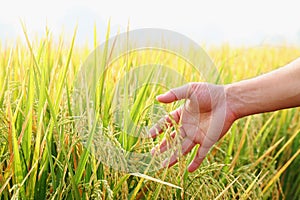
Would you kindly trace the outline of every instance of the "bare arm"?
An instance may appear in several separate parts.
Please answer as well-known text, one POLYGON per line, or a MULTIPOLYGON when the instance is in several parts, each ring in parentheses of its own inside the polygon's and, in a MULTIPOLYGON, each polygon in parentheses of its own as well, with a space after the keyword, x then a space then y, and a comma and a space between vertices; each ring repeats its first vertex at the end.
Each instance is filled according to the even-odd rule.
MULTIPOLYGON (((178 100, 187 99, 185 105, 171 112, 170 114, 176 123, 180 123, 181 127, 178 133, 174 132, 172 135, 173 138, 176 134, 180 134, 182 141, 181 152, 184 155, 191 151, 196 144, 201 144, 195 157, 187 169, 191 172, 199 167, 209 150, 221 137, 225 135, 235 120, 249 115, 300 106, 300 58, 283 67, 269 73, 247 80, 226 85, 217 85, 205 83, 190 83, 181 87, 173 89, 164 94, 157 97, 157 100, 163 103, 171 103, 178 100)), ((150 130, 152 137, 156 137, 159 134, 164 131, 162 127, 167 126, 171 126, 169 117, 167 116, 150 130)), ((169 148, 166 139, 154 149, 164 152, 169 148)), ((180 153, 176 152, 171 157, 167 165, 172 167, 177 161, 180 153)))
POLYGON ((298 59, 288 64, 284 67, 278 69, 269 73, 247 80, 231 84, 225 86, 225 89, 227 97, 228 106, 236 116, 236 118, 240 118, 249 115, 260 113, 273 111, 288 108, 300 106, 300 57, 298 59))

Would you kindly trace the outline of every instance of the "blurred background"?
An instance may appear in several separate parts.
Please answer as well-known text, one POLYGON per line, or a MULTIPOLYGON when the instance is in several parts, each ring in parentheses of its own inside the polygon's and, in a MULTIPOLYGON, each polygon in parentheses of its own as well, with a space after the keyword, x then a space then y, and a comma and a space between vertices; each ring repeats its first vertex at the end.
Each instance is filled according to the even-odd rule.
POLYGON ((275 44, 296 45, 300 44, 300 23, 299 25, 300 14, 297 1, 285 0, 287 1, 261 1, 257 0, 247 1, 238 1, 234 0, 220 1, 214 0, 206 1, 186 0, 188 1, 166 0, 156 0, 148 1, 130 0, 126 1, 116 0, 88 0, 84 1, 74 0, 61 0, 43 1, 29 0, 25 1, 18 0, 2 1, 0 8, 0 39, 3 41, 12 41, 19 36, 23 36, 20 19, 24 21, 31 36, 42 35, 45 33, 45 27, 47 24, 53 35, 58 37, 60 34, 69 35, 73 32, 75 26, 78 24, 78 33, 76 41, 77 46, 86 43, 92 44, 93 38, 93 28, 95 23, 99 31, 100 38, 104 38, 105 33, 108 21, 111 20, 112 34, 116 33, 126 31, 128 24, 130 29, 150 27, 169 29, 179 32, 191 38, 197 42, 209 45, 219 45, 225 43, 238 46, 245 45, 255 46, 265 44, 275 44))

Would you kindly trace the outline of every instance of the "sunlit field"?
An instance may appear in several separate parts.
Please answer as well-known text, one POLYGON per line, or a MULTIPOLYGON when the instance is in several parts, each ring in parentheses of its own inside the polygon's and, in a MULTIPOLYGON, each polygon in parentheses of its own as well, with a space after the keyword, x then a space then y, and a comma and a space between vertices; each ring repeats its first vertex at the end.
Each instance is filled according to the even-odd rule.
MULTIPOLYGON (((198 170, 193 173, 188 173, 186 167, 193 157, 194 150, 171 168, 152 171, 145 170, 141 173, 128 173, 116 170, 106 165, 84 145, 86 141, 76 124, 79 117, 74 115, 74 107, 72 99, 75 81, 86 58, 99 44, 96 29, 94 35, 94 47, 75 45, 76 29, 73 36, 69 36, 72 42, 65 42, 66 35, 56 39, 47 30, 44 36, 37 38, 29 38, 24 27, 24 37, 27 42, 15 42, 0 41, 0 191, 0 199, 206 199, 300 199, 300 122, 300 113, 298 108, 251 116, 236 121, 226 136, 221 139, 212 149, 198 170)), ((192 72, 184 60, 165 52, 140 51, 120 57, 105 74, 105 81, 100 79, 97 91, 99 120, 102 132, 107 135, 112 142, 127 151, 147 152, 156 144, 160 142, 165 133, 157 139, 136 138, 129 136, 125 129, 116 124, 115 114, 116 106, 111 100, 116 84, 126 72, 137 66, 153 63, 171 66, 188 81, 206 81, 192 72)), ((225 84, 253 77, 284 65, 300 56, 300 48, 286 45, 279 46, 233 47, 228 43, 217 47, 209 47, 203 46, 215 64, 219 72, 219 80, 208 80, 218 84, 225 84)), ((151 126, 156 122, 145 108, 160 104, 155 100, 155 96, 167 90, 163 87, 145 87, 133 92, 128 105, 122 104, 119 109, 129 109, 130 116, 137 123, 146 123, 151 126)), ((183 84, 182 80, 169 78, 166 74, 160 78, 171 88, 183 84)), ((170 111, 179 106, 182 102, 169 105, 161 105, 165 110, 170 111)), ((102 149, 104 155, 109 159, 109 149, 102 149)), ((109 28, 105 37, 109 38, 109 28)))

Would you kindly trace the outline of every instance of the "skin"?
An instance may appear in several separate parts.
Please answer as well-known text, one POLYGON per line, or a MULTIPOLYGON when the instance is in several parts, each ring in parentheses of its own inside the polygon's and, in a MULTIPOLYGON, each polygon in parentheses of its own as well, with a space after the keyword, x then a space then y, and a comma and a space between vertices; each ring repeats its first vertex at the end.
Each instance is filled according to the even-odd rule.
MULTIPOLYGON (((177 134, 175 131, 171 134, 171 138, 180 133, 181 143, 181 152, 177 151, 163 164, 170 167, 177 163, 179 154, 186 155, 194 148, 196 144, 200 144, 196 156, 188 167, 189 172, 195 171, 201 164, 211 147, 221 138, 227 133, 234 121, 246 116, 300 106, 300 57, 285 66, 263 75, 250 79, 226 85, 217 85, 199 82, 186 84, 178 88, 172 89, 164 94, 157 96, 157 100, 162 103, 170 103, 180 100, 186 100, 185 104, 181 107, 171 112, 170 115, 165 117, 149 130, 153 138, 164 131, 164 127, 171 127, 173 123, 180 123, 180 129, 177 134)), ((169 141, 165 138, 160 144, 152 150, 152 154, 165 152, 170 146, 169 141)))

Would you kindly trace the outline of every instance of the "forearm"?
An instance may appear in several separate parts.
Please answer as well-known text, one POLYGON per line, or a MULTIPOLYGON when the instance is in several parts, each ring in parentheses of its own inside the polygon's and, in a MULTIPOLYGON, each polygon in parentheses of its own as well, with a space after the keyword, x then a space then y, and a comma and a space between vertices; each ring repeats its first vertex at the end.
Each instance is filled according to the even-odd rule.
POLYGON ((285 66, 269 73, 259 76, 255 78, 231 84, 225 86, 227 102, 230 109, 235 114, 236 118, 240 118, 248 115, 278 110, 288 108, 300 106, 300 58, 285 66))

